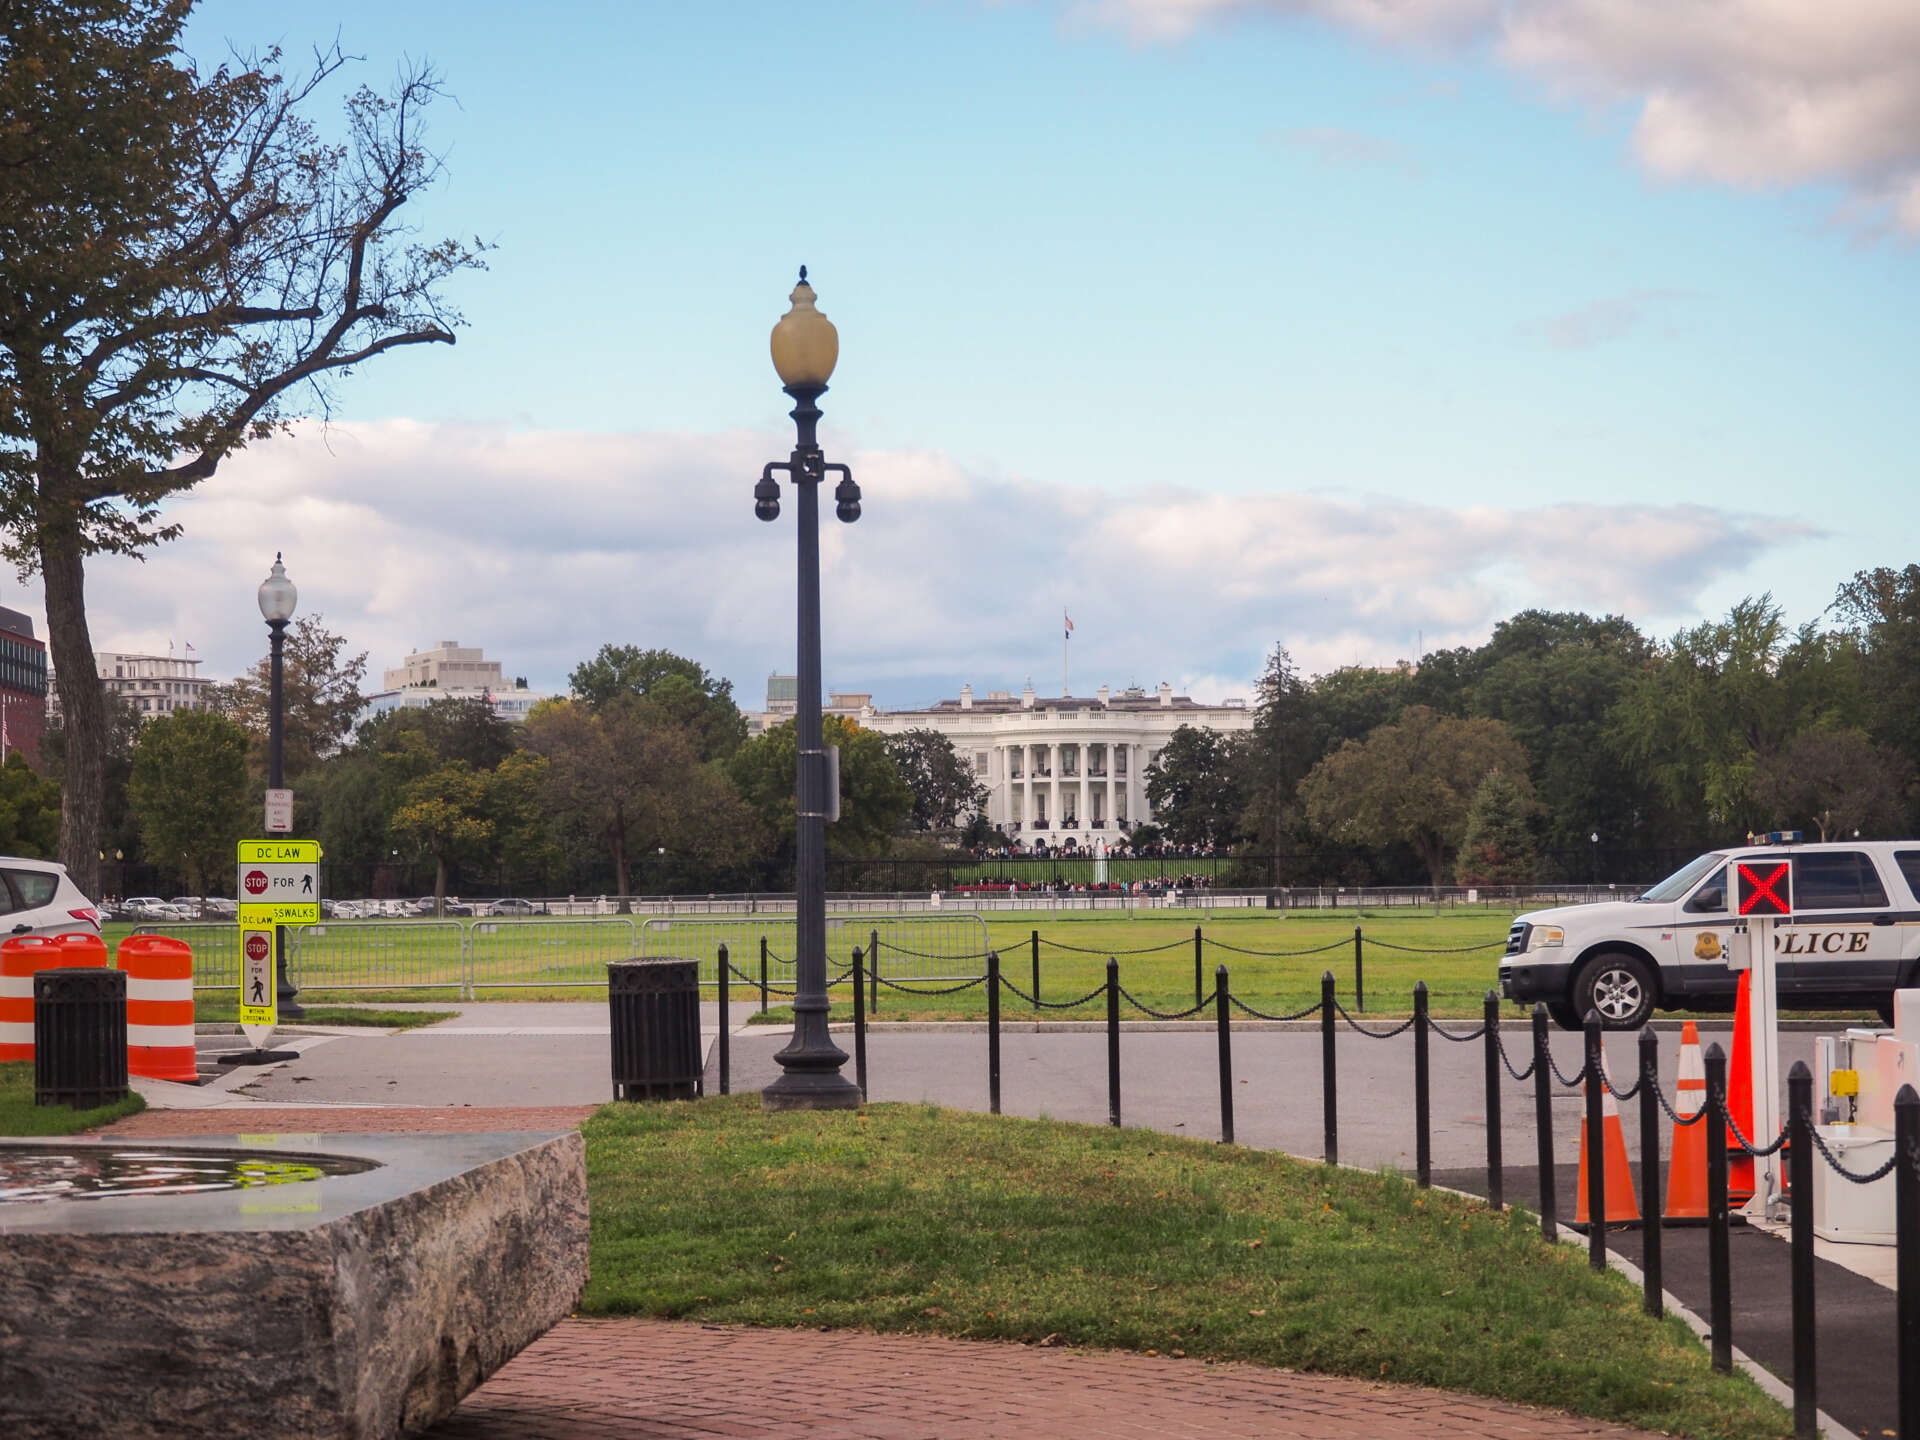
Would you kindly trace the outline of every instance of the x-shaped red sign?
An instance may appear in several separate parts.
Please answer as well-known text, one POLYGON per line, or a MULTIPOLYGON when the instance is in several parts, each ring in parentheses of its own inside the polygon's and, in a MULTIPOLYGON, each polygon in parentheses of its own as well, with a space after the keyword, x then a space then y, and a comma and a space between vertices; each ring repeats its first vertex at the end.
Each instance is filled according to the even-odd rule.
POLYGON ((1766 875, 1744 863, 1738 865, 1737 870, 1741 892, 1738 913, 1744 916, 1753 913, 1757 908, 1762 915, 1785 915, 1790 913, 1788 897, 1775 888, 1788 879, 1791 867, 1788 861, 1775 862, 1766 875))

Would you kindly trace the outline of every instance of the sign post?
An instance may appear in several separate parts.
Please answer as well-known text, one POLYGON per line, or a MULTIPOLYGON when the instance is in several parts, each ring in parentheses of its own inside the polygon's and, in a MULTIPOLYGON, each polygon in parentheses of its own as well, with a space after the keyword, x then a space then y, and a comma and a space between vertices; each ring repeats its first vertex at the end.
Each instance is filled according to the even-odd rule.
POLYGON ((220 1057, 222 1064, 260 1064, 296 1058, 298 1052, 263 1048, 278 1022, 277 964, 285 948, 284 925, 319 923, 318 864, 322 853, 317 842, 286 839, 240 841, 238 845, 236 891, 241 942, 239 1021, 253 1049, 220 1057))
MULTIPOLYGON (((1792 859, 1753 858, 1736 862, 1736 912, 1748 922, 1751 937, 1750 1026, 1753 1125, 1747 1141, 1758 1147, 1771 1143, 1781 1127, 1780 1098, 1776 923, 1792 914, 1792 859)), ((1755 1158, 1755 1191, 1744 1211, 1753 1218, 1764 1219, 1783 1202, 1779 1153, 1755 1158)))

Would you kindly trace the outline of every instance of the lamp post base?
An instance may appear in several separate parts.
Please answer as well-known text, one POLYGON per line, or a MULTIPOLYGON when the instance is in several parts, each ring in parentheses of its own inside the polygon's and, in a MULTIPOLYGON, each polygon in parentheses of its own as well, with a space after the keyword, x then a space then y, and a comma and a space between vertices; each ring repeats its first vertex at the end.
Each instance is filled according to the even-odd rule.
MULTIPOLYGON (((837 1065, 833 1068, 807 1069, 790 1069, 761 1092, 763 1111, 778 1111, 856 1109, 865 1103, 858 1086, 839 1073, 837 1065)), ((846 1056, 834 1048, 839 1063, 845 1063, 846 1056)))
POLYGON ((776 1082, 761 1092, 763 1110, 769 1112, 812 1110, 851 1110, 860 1108, 864 1102, 856 1085, 839 1077, 832 1077, 820 1085, 798 1086, 776 1082))

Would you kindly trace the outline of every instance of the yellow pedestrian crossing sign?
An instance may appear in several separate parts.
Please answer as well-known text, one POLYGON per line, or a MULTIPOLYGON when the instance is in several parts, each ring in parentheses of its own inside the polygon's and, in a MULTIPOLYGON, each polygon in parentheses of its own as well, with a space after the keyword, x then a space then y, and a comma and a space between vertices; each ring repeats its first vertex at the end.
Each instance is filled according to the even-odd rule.
POLYGON ((277 997, 275 957, 275 928, 270 926, 242 929, 239 1008, 239 1021, 254 1049, 260 1049, 277 1023, 277 997))
POLYGON ((321 920, 318 889, 318 864, 321 852, 318 842, 294 840, 247 840, 239 842, 236 890, 240 925, 315 924, 321 920))

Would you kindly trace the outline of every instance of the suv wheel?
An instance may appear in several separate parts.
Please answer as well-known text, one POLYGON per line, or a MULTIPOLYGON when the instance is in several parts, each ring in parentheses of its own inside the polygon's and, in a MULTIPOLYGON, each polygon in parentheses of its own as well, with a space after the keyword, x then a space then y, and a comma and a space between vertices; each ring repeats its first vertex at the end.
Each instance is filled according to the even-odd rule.
POLYGON ((1655 998, 1655 982, 1649 965, 1637 956, 1621 952, 1608 952, 1597 957, 1580 972, 1574 988, 1574 1002, 1577 1015, 1583 1019, 1589 1010, 1597 1012, 1604 1029, 1638 1029, 1651 1017, 1655 998))

